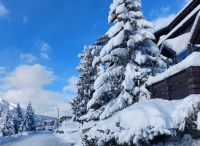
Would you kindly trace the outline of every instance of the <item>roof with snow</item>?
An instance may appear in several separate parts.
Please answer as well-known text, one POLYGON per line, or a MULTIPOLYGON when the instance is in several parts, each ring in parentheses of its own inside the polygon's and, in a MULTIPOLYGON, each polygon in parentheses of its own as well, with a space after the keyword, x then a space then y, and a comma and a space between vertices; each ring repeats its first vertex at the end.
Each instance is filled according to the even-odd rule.
POLYGON ((198 0, 190 0, 184 8, 179 12, 171 23, 167 26, 155 32, 154 35, 156 36, 157 44, 161 49, 161 53, 165 56, 170 57, 178 54, 182 51, 188 47, 188 44, 200 44, 200 39, 199 35, 200 29, 200 1, 198 0))
POLYGON ((164 34, 165 35, 167 34, 182 21, 185 17, 186 16, 196 8, 200 3, 200 1, 198 0, 191 0, 182 8, 184 9, 181 9, 174 19, 166 26, 162 28, 155 31, 154 35, 157 37, 159 37, 164 34))
MULTIPOLYGON (((160 36, 167 35, 169 35, 168 37, 170 38, 177 37, 180 33, 181 31, 185 29, 194 22, 195 19, 200 9, 199 7, 200 1, 198 0, 190 0, 186 5, 176 16, 171 22, 170 24, 165 27, 162 28, 156 31, 154 34, 156 37, 157 43, 159 40, 160 36), (170 31, 174 30, 173 31, 173 32, 170 31), (186 18, 187 16, 187 20, 186 18), (180 27, 177 27, 178 26, 180 27), (174 29, 175 28, 177 29, 174 29), (170 35, 169 34, 170 32, 170 35)), ((158 45, 162 44, 160 43, 158 43, 158 45)))

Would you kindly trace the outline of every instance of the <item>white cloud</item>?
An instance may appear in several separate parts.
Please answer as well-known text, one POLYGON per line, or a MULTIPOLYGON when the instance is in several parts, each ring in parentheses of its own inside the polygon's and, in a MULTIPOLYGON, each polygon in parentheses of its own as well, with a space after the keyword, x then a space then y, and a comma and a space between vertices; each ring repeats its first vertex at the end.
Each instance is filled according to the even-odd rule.
POLYGON ((151 22, 154 24, 154 29, 156 30, 163 27, 168 25, 175 17, 177 15, 173 14, 171 14, 165 17, 159 17, 151 22))
POLYGON ((36 57, 31 54, 20 54, 20 58, 25 61, 31 63, 37 59, 36 57))
POLYGON ((51 70, 47 70, 45 67, 38 64, 36 64, 31 66, 27 65, 23 65, 18 67, 12 72, 7 75, 3 80, 3 84, 0 85, 0 88, 5 89, 14 88, 12 87, 19 88, 40 88, 45 85, 51 84, 56 78, 51 70))
POLYGON ((8 11, 5 7, 1 2, 0 0, 0 18, 6 16, 8 13, 8 11))
POLYGON ((28 17, 24 16, 23 19, 23 23, 27 24, 28 22, 28 17))
POLYGON ((43 53, 40 54, 41 58, 43 58, 49 60, 50 59, 48 55, 49 54, 43 53))
POLYGON ((29 65, 23 65, 18 67, 13 71, 5 76, 1 81, 2 82, 0 88, 0 98, 6 100, 15 104, 20 103, 25 108, 30 100, 36 112, 39 113, 46 115, 57 116, 57 109, 59 106, 61 114, 62 115, 66 115, 67 111, 69 113, 71 108, 69 103, 63 98, 63 93, 61 93, 50 91, 43 89, 43 86, 52 84, 55 79, 56 81, 56 77, 54 75, 53 71, 50 70, 45 67, 40 65, 41 64, 36 64, 31 66, 29 65))
POLYGON ((70 91, 68 92, 76 93, 76 85, 77 77, 73 77, 75 76, 71 77, 68 81, 68 85, 63 88, 64 93, 65 92, 70 91))

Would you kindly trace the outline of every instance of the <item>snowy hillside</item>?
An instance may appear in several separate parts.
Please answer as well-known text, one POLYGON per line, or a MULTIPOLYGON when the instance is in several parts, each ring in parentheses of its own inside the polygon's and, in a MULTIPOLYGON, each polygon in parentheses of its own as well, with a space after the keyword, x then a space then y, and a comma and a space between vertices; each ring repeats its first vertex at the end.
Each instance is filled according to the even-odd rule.
MULTIPOLYGON (((17 105, 14 104, 10 102, 4 100, 0 98, 0 110, 3 104, 8 108, 11 113, 14 112, 14 111, 17 106, 17 105)), ((56 119, 56 118, 44 115, 41 115, 37 113, 35 114, 36 120, 36 122, 41 122, 45 120, 56 119)), ((25 113, 25 109, 22 108, 22 112, 25 113)))

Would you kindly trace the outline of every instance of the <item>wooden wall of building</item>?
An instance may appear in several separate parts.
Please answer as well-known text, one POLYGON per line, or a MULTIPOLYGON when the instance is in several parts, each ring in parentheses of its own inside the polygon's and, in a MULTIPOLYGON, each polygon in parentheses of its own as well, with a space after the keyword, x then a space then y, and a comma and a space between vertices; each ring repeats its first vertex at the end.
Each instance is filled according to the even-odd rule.
POLYGON ((151 98, 160 98, 170 100, 182 99, 192 94, 200 94, 200 67, 190 67, 164 80, 154 84, 147 88, 150 90, 151 94, 151 98))

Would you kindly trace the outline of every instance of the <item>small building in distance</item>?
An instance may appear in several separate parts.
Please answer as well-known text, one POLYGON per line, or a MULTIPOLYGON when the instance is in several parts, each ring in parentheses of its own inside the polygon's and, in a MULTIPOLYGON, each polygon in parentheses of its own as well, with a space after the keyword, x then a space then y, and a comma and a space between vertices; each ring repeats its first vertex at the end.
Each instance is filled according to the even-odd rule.
POLYGON ((55 120, 45 120, 44 122, 43 120, 43 125, 46 126, 54 126, 55 124, 55 120))
POLYGON ((62 116, 60 119, 60 123, 62 123, 64 121, 68 121, 73 117, 71 116, 62 116))

